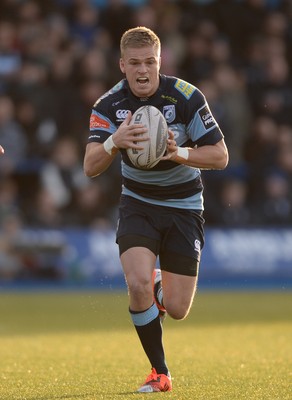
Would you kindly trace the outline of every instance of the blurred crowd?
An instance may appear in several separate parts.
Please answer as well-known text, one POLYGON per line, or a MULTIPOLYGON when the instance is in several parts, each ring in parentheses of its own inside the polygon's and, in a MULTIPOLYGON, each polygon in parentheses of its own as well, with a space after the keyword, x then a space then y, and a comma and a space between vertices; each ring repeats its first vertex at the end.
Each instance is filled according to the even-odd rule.
POLYGON ((126 29, 140 25, 150 27, 160 36, 162 43, 162 73, 178 76, 194 84, 203 91, 218 122, 224 133, 230 154, 230 162, 226 171, 202 171, 205 187, 205 214, 207 226, 286 226, 292 223, 292 4, 290 0, 171 0, 42 0, 0 0, 0 144, 5 148, 5 155, 0 158, 0 226, 12 233, 19 226, 54 228, 75 227, 114 226, 116 222, 116 210, 120 192, 120 168, 118 159, 103 176, 92 179, 85 177, 83 171, 83 157, 88 135, 91 108, 97 98, 122 78, 118 65, 120 36, 126 29))

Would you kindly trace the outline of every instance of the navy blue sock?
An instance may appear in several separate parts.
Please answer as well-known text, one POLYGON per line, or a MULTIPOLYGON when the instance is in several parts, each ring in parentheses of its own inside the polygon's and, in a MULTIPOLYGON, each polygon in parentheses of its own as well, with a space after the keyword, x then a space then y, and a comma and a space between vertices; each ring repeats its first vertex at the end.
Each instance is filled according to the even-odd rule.
POLYGON ((162 328, 160 320, 159 313, 158 309, 155 303, 147 310, 141 312, 137 312, 130 310, 131 317, 140 340, 144 350, 149 360, 152 367, 155 368, 158 374, 163 374, 167 375, 168 369, 165 361, 165 357, 163 345, 162 340, 162 328))

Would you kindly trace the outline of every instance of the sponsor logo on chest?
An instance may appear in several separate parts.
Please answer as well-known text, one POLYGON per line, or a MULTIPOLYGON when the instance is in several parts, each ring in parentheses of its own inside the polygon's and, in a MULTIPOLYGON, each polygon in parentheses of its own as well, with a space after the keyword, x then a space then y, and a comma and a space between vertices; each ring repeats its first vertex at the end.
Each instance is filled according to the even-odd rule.
POLYGON ((117 122, 123 122, 126 118, 129 112, 129 110, 123 109, 118 109, 116 112, 116 116, 117 122))

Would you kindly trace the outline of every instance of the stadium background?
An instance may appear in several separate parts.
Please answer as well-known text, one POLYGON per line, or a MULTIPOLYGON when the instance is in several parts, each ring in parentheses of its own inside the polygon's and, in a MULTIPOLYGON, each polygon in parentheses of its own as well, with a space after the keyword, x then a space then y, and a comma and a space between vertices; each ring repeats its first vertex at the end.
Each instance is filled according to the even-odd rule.
POLYGON ((91 107, 95 100, 122 77, 118 67, 120 35, 128 28, 139 25, 146 25, 158 33, 162 41, 162 73, 179 76, 202 89, 224 133, 230 153, 230 164, 225 171, 203 171, 205 186, 206 247, 202 259, 201 284, 210 287, 271 287, 290 288, 292 281, 292 61, 292 1, 261 0, 179 1, 162 0, 146 1, 50 0, 44 1, 2 0, 0 6, 0 143, 5 149, 5 155, 0 160, 0 288, 34 284, 106 287, 123 284, 114 237, 120 186, 119 164, 118 160, 100 177, 91 180, 84 177, 82 165, 91 107))

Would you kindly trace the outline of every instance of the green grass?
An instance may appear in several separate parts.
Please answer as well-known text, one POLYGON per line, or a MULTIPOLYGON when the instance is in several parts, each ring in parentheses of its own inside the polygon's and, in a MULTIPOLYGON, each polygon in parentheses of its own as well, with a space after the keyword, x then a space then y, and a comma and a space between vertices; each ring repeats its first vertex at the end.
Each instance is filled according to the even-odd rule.
POLYGON ((128 301, 125 292, 99 293, 86 292, 78 293, 5 293, 0 295, 0 400, 56 400, 135 399, 144 397, 185 400, 237 400, 242 399, 287 400, 292 398, 292 333, 291 292, 199 292, 187 320, 179 322, 167 318, 164 324, 164 340, 168 363, 173 377, 173 392, 149 395, 133 393, 151 369, 141 348, 127 311, 128 301))

